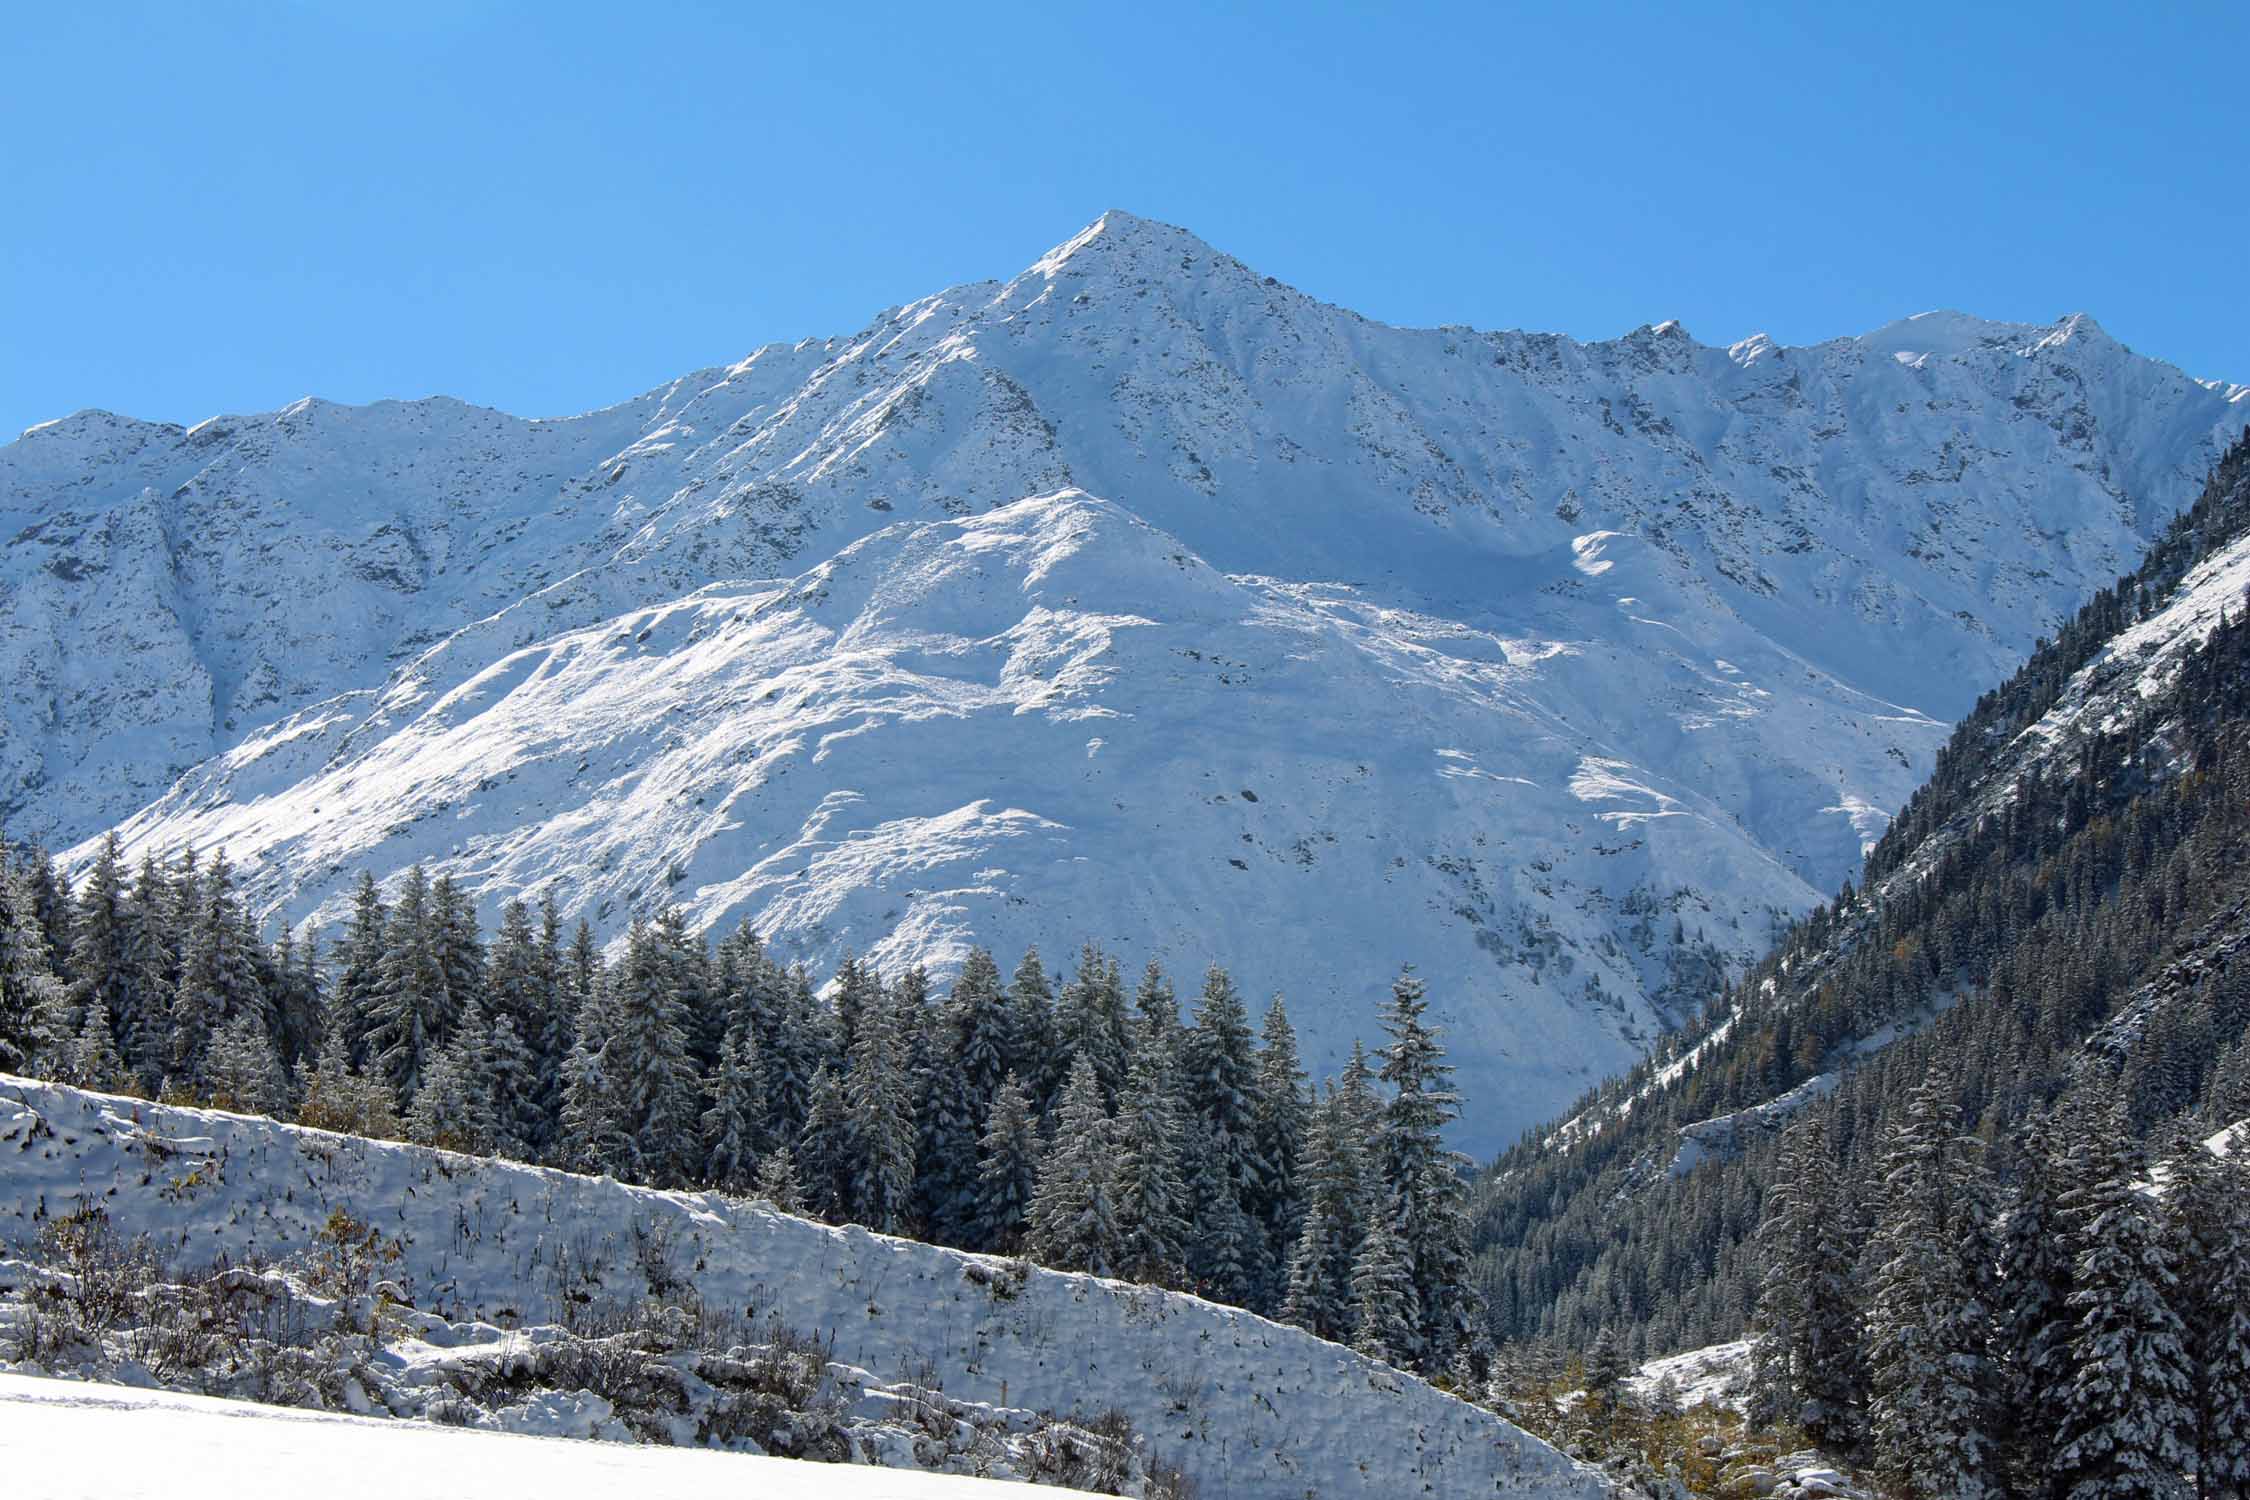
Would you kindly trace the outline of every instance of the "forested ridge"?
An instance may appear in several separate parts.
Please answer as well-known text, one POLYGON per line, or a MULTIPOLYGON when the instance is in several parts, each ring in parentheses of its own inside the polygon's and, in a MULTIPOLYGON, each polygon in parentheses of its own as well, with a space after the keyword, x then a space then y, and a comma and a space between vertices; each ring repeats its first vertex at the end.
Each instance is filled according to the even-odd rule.
MULTIPOLYGON (((1868 857, 1866 881, 1796 924, 1774 951, 1633 1072, 1586 1095, 1569 1121, 1534 1132, 1495 1164, 1477 1189, 1479 1273, 1499 1335, 1584 1347, 1610 1327, 1639 1354, 1735 1338, 1753 1323, 1762 1268, 1753 1243, 1783 1149, 1778 1127, 1797 1115, 1819 1119, 1851 1213, 1873 1212, 1886 1140, 1918 1087, 1934 1077, 1974 1138, 2010 1148, 2038 1121, 2101 1110, 2120 1097, 2136 1134, 2215 1128, 2250 1114, 2250 965, 2228 963, 2250 923, 2250 607, 2238 600, 2169 680, 2146 694, 2119 661, 2074 741, 2035 757, 2020 740, 2123 629, 2161 609, 2189 570, 2250 531, 2250 438, 2235 446, 2139 569, 2100 593, 1958 727, 1931 777, 1868 857), (1681 1127, 1744 1111, 1726 1151, 1674 1176, 1681 1127)), ((2011 1148, 1993 1152, 2003 1188, 2019 1174, 2011 1148)))

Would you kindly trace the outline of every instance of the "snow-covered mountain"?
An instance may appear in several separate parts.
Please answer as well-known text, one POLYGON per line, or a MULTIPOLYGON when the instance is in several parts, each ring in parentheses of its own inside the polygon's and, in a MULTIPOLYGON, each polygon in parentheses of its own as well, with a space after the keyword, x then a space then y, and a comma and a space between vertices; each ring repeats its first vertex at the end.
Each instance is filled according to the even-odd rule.
POLYGON ((586 417, 528 422, 442 400, 346 408, 317 402, 183 429, 82 412, 0 451, 0 809, 11 831, 69 844, 122 821, 134 845, 225 844, 270 914, 331 917, 356 870, 442 862, 490 904, 545 884, 607 931, 667 901, 719 922, 742 916, 820 968, 850 947, 943 970, 967 949, 1097 939, 1181 971, 1221 959, 1253 990, 1284 989, 1317 1065, 1336 1058, 1401 958, 1429 977, 1474 1106, 1463 1143, 1493 1145, 1631 1057, 1717 953, 1745 956, 1847 874, 1928 768, 1948 723, 2088 591, 2126 569, 2250 417, 2250 389, 2201 383, 2120 346, 2083 315, 2035 328, 1934 313, 1814 347, 1702 346, 1668 322, 1610 341, 1385 327, 1298 294, 1175 229, 1113 212, 1008 282, 964 286, 883 314, 854 337, 773 347, 586 417))

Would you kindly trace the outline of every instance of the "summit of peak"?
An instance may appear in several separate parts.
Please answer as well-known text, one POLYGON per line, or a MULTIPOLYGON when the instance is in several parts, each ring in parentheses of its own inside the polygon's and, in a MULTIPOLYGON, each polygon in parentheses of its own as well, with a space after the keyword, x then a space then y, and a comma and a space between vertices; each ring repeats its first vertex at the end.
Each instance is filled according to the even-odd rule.
POLYGON ((1112 208, 1069 239, 1049 251, 1030 268, 1031 273, 1051 276, 1067 268, 1084 270, 1092 266, 1146 266, 1152 273, 1158 268, 1184 269, 1179 262, 1228 260, 1188 229, 1112 208))

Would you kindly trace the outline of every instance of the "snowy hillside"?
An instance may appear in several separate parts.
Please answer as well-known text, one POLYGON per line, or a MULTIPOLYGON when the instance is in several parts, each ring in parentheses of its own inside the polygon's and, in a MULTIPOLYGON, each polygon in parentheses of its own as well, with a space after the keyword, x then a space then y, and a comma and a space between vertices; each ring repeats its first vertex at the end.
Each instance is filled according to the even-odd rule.
POLYGON ((358 868, 441 862, 491 907, 544 884, 607 933, 665 901, 759 930, 824 971, 848 947, 943 968, 976 940, 1006 952, 1092 937, 1180 969, 1221 958, 1250 989, 1287 991, 1316 1066, 1334 1063, 1398 959, 1421 965, 1464 1065, 1466 1146, 1496 1145, 1635 1054, 1713 955, 1742 959, 1847 874, 1926 771, 1950 721, 2086 591, 2124 569, 2250 416, 2250 390, 2202 384, 2124 349, 2083 316, 2033 328, 1936 313, 1810 348, 1701 346, 1671 323, 1611 341, 1386 327, 1304 297, 1170 227, 1112 213, 1020 274, 891 309, 853 337, 771 347, 599 413, 531 423, 441 400, 345 408, 314 401, 183 430, 83 412, 0 450, 0 811, 12 831, 68 843, 127 818, 137 848, 225 842, 266 913, 329 920, 358 868))
POLYGON ((592 1445, 519 1435, 478 1433, 219 1400, 167 1391, 0 1375, 0 1449, 10 1453, 10 1492, 27 1500, 220 1500, 299 1493, 312 1484, 328 1500, 395 1500, 400 1494, 449 1495, 536 1494, 558 1500, 585 1500, 628 1493, 642 1500, 699 1500, 747 1485, 763 1500, 1028 1500, 1030 1487, 1003 1481, 882 1469, 840 1470, 780 1459, 623 1444, 592 1445))
MULTIPOLYGON (((95 1206, 124 1234, 146 1234, 183 1257, 301 1265, 335 1207, 360 1216, 405 1250, 382 1270, 419 1331, 386 1379, 404 1390, 444 1390, 443 1380, 506 1394, 565 1297, 629 1297, 658 1285, 648 1247, 709 1307, 766 1310, 830 1344, 829 1359, 894 1379, 911 1373, 953 1407, 1001 1424, 1033 1412, 1122 1412, 1148 1445, 1216 1495, 1287 1498, 1439 1492, 1591 1498, 1608 1492, 1604 1481, 1486 1412, 1304 1332, 1183 1295, 1051 1272, 795 1219, 721 1195, 665 1194, 567 1174, 0 1078, 0 1242, 26 1243, 42 1221, 95 1206)), ((536 1397, 455 1417, 504 1430, 558 1431, 557 1413, 608 1410, 597 1398, 536 1397)), ((897 1441, 882 1461, 915 1465, 923 1453, 897 1441)), ((681 1418, 672 1441, 693 1441, 695 1426, 681 1418)), ((868 1388, 861 1404, 892 1399, 868 1388)))

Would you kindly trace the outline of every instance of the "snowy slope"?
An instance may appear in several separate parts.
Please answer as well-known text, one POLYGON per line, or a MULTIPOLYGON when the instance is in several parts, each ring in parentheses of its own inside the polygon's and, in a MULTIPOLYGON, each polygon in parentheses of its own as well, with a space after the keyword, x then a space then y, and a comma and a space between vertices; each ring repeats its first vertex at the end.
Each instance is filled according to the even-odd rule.
MULTIPOLYGON (((555 1500, 588 1500, 630 1493, 641 1500, 705 1500, 715 1493, 745 1489, 765 1500, 1029 1500, 1033 1488, 1019 1483, 879 1468, 842 1468, 750 1455, 476 1432, 226 1401, 178 1392, 0 1374, 0 1452, 6 1452, 9 1492, 23 1500, 227 1500, 315 1492, 330 1500, 395 1500, 403 1494, 437 1497, 537 1495, 555 1500)), ((1041 1487, 1040 1495, 1076 1493, 1041 1487)))
POLYGON ((634 1225, 667 1229, 706 1304, 776 1310, 796 1327, 834 1339, 834 1358, 873 1371, 934 1367, 950 1399, 1098 1412, 1115 1407, 1211 1495, 1282 1500, 1431 1493, 1588 1497, 1609 1493, 1604 1480, 1485 1411, 1298 1330, 1183 1295, 1040 1270, 785 1216, 723 1196, 661 1193, 563 1173, 288 1127, 255 1118, 164 1107, 0 1076, 0 1242, 28 1240, 36 1218, 98 1204, 122 1233, 152 1235, 184 1256, 282 1259, 307 1249, 334 1205, 361 1216, 408 1247, 391 1272, 418 1307, 455 1320, 460 1339, 553 1317, 561 1257, 632 1286, 634 1225))
POLYGON ((531 423, 445 401, 295 407, 183 430, 83 412, 0 449, 0 807, 11 831, 67 842, 129 817, 139 843, 227 840, 269 915, 323 912, 361 864, 443 859, 491 906, 543 879, 608 932, 664 897, 766 929, 785 955, 827 963, 847 945, 945 962, 973 935, 1005 951, 1093 934, 1290 993, 1316 1058, 1334 1058, 1395 961, 1417 960, 1476 1060, 1468 1145, 1489 1146, 1552 1111, 1661 1024, 1674 927, 1739 956, 1845 876, 1929 766, 1945 723, 2087 590, 2123 569, 2250 415, 2250 397, 2130 353, 2083 316, 2036 328, 1937 313, 1809 348, 1700 345, 1671 323, 1611 341, 1386 327, 1301 296, 1173 228, 1111 213, 1010 281, 961 287, 884 313, 856 336, 768 348, 602 412, 531 423))

